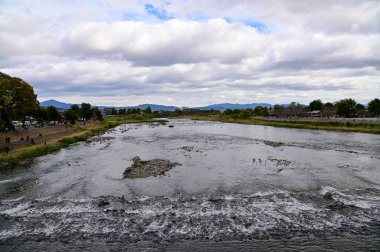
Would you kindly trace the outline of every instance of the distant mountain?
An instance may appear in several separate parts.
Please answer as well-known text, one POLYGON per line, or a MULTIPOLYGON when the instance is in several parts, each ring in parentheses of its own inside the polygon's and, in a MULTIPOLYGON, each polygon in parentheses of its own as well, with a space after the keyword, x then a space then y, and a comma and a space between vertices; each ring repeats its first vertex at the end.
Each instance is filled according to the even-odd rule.
MULTIPOLYGON (((267 103, 257 103, 245 104, 223 103, 220 104, 215 104, 202 107, 193 107, 193 109, 208 110, 214 109, 215 110, 219 110, 223 111, 227 109, 249 109, 247 108, 253 109, 259 106, 265 107, 269 108, 275 106, 267 103)), ((99 106, 93 105, 93 107, 104 108, 117 108, 115 109, 124 108, 134 108, 145 109, 150 106, 153 111, 173 111, 179 107, 154 104, 140 104, 142 105, 132 106, 119 107, 111 106, 99 106)), ((60 102, 52 99, 50 100, 44 101, 40 103, 40 106, 45 107, 49 106, 53 106, 57 108, 69 109, 73 104, 60 102)))
POLYGON ((242 104, 223 103, 221 104, 215 104, 202 107, 195 107, 194 109, 206 110, 210 110, 212 109, 217 110, 236 109, 249 109, 247 108, 253 109, 257 107, 257 106, 268 107, 266 108, 273 107, 273 105, 272 104, 264 103, 260 103, 242 104))
POLYGON ((43 107, 53 106, 57 108, 68 109, 72 106, 72 104, 60 102, 52 99, 49 100, 45 101, 44 101, 40 103, 40 106, 43 107))
MULTIPOLYGON (((150 106, 153 111, 173 111, 178 107, 173 106, 169 106, 153 104, 140 104, 142 105, 132 106, 121 107, 107 106, 100 106, 92 105, 92 107, 105 108, 109 107, 110 108, 114 108, 118 109, 120 108, 124 108, 128 109, 129 108, 134 108, 145 109, 150 106)), ((40 103, 40 106, 44 107, 53 106, 57 108, 66 109, 70 109, 70 107, 74 104, 60 102, 52 99, 50 100, 44 101, 40 103)))
POLYGON ((171 106, 162 105, 152 104, 141 104, 141 105, 129 107, 125 107, 128 108, 132 108, 147 109, 145 108, 149 107, 154 111, 173 111, 179 107, 171 106))

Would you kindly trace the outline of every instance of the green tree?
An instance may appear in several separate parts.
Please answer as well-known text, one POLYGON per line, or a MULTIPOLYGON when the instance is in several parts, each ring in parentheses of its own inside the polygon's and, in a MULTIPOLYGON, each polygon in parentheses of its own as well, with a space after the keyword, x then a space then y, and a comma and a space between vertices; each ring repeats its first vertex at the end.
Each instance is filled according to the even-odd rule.
POLYGON ((231 109, 227 109, 223 111, 223 114, 227 116, 229 116, 233 114, 233 111, 231 109))
POLYGON ((97 120, 102 121, 103 119, 103 115, 100 110, 96 107, 97 108, 93 108, 92 111, 93 116, 95 120, 97 120))
POLYGON ((365 106, 359 103, 356 106, 356 112, 358 117, 365 117, 367 113, 365 106))
POLYGON ((66 120, 71 124, 75 124, 76 120, 78 120, 79 116, 78 113, 79 112, 74 109, 70 109, 66 111, 65 110, 64 116, 65 120, 66 120))
POLYGON ((370 113, 377 116, 378 118, 380 115, 380 99, 376 98, 372 100, 368 103, 368 109, 370 113))
POLYGON ((93 112, 91 108, 91 104, 87 103, 82 103, 81 106, 80 110, 80 114, 84 119, 88 120, 92 118, 93 114, 93 112))
POLYGON ((52 106, 48 106, 46 109, 47 116, 47 120, 54 121, 58 121, 60 118, 60 114, 56 108, 57 107, 52 106))
POLYGON ((356 105, 356 110, 365 110, 365 106, 359 103, 356 105))
POLYGON ((324 108, 331 109, 335 108, 334 107, 334 104, 330 103, 332 102, 328 102, 324 104, 324 108))
POLYGON ((114 108, 112 108, 111 111, 111 115, 117 115, 118 114, 116 109, 114 108))
POLYGON ((313 101, 309 103, 309 108, 311 111, 318 110, 322 110, 323 104, 321 100, 319 99, 315 100, 313 100, 313 101))
POLYGON ((273 108, 273 114, 278 117, 280 114, 281 116, 281 114, 284 109, 285 108, 281 105, 277 104, 275 104, 273 108))
POLYGON ((248 109, 244 110, 241 110, 239 114, 239 118, 244 119, 249 119, 251 117, 252 113, 252 111, 248 109))
POLYGON ((44 122, 42 121, 48 120, 49 117, 48 114, 47 110, 40 107, 38 107, 34 112, 33 114, 38 123, 41 124, 44 122))
POLYGON ((144 113, 149 114, 153 113, 152 112, 152 110, 150 106, 148 106, 144 111, 144 113))
POLYGON ((73 106, 72 104, 70 109, 77 113, 79 116, 80 110, 80 109, 78 105, 77 104, 73 104, 73 106))
POLYGON ((19 78, 13 77, 0 72, 0 115, 2 120, 8 123, 12 118, 12 120, 21 119, 28 115, 32 115, 34 111, 38 108, 39 104, 37 100, 37 97, 34 92, 33 87, 26 82, 19 78))
POLYGON ((257 106, 253 111, 253 113, 257 116, 268 116, 268 111, 266 107, 264 108, 261 106, 257 106))
POLYGON ((338 102, 337 105, 337 114, 344 117, 354 117, 356 116, 357 108, 356 110, 357 103, 354 99, 348 98, 350 99, 344 99, 338 102))
POLYGON ((332 117, 336 115, 336 109, 334 105, 335 104, 333 104, 329 102, 328 102, 324 104, 322 108, 322 116, 325 117, 332 117))

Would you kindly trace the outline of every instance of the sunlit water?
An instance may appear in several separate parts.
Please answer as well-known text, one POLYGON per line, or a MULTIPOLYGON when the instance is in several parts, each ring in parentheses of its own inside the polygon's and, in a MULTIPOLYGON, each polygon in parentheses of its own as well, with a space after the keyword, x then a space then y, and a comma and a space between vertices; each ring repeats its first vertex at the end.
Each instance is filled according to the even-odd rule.
POLYGON ((182 120, 172 120, 173 128, 163 125, 143 124, 123 125, 87 142, 76 144, 71 147, 35 160, 33 164, 2 171, 0 177, 0 250, 94 250, 192 250, 279 250, 349 250, 377 250, 380 246, 380 135, 317 131, 182 120), (160 158, 183 164, 169 171, 165 176, 123 180, 122 175, 134 156, 139 156, 144 160, 160 158), (100 201, 110 203, 103 206, 98 205, 100 201))

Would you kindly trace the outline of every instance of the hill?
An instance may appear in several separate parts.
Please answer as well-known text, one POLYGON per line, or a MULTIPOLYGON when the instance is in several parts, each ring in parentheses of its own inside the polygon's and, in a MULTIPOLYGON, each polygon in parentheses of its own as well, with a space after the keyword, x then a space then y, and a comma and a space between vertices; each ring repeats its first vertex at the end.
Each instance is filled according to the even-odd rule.
POLYGON ((40 106, 43 107, 53 106, 57 108, 69 109, 73 104, 65 103, 61 102, 51 99, 50 100, 44 101, 40 103, 40 106))
MULTIPOLYGON (((134 108, 145 109, 150 106, 153 111, 161 111, 159 110, 168 111, 172 111, 176 109, 178 107, 172 106, 161 105, 155 104, 140 104, 142 105, 132 106, 121 107, 107 106, 102 106, 92 105, 92 107, 96 107, 101 108, 109 107, 111 108, 113 107, 118 109, 119 108, 124 108, 128 109, 129 108, 134 108)), ((44 107, 53 106, 57 108, 68 109, 73 105, 73 104, 61 102, 53 99, 49 99, 51 100, 44 101, 40 103, 40 106, 44 107)))
POLYGON ((197 107, 194 109, 209 110, 213 109, 216 110, 237 109, 253 109, 257 107, 257 106, 268 107, 266 108, 273 107, 273 105, 272 104, 264 103, 260 103, 242 104, 226 103, 223 103, 219 104, 215 104, 202 107, 197 107))

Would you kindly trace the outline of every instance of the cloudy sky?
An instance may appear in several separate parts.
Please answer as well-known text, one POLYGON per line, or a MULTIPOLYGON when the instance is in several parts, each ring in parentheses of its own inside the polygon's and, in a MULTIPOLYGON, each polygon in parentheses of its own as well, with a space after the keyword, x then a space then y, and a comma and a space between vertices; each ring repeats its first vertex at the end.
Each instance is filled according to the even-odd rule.
POLYGON ((242 103, 262 102, 275 103, 287 103, 293 101, 307 103, 316 98, 320 98, 326 102, 351 97, 363 103, 380 96, 380 1, 376 0, 253 0, 249 1, 229 0, 168 0, 162 1, 122 0, 0 0, 0 71, 23 78, 34 87, 40 101, 54 99, 66 102, 88 102, 99 105, 135 105, 143 103, 153 103, 183 106, 197 106, 223 102, 242 103))

